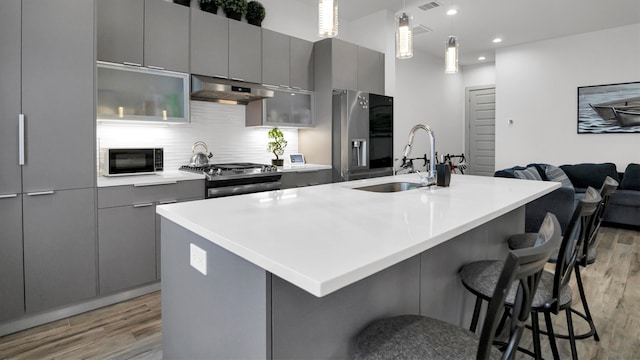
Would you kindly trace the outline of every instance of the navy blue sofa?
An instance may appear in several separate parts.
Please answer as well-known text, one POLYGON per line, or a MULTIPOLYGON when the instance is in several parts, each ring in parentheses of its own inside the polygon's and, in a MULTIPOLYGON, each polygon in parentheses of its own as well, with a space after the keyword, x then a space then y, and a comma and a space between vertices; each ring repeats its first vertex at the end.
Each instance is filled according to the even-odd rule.
MULTIPOLYGON (((583 163, 582 164, 564 165, 559 166, 571 182, 571 186, 564 186, 526 205, 525 232, 537 232, 547 211, 552 212, 556 215, 564 231, 576 204, 583 197, 587 187, 591 186, 599 190, 606 177, 610 176, 621 185, 611 197, 603 220, 608 224, 614 226, 618 225, 640 229, 640 164, 629 164, 624 172, 618 172, 614 163, 583 163)), ((534 163, 526 166, 516 166, 511 168, 495 171, 494 176, 499 177, 516 178, 515 172, 533 168, 537 170, 541 180, 548 181, 546 174, 547 164, 534 163)))

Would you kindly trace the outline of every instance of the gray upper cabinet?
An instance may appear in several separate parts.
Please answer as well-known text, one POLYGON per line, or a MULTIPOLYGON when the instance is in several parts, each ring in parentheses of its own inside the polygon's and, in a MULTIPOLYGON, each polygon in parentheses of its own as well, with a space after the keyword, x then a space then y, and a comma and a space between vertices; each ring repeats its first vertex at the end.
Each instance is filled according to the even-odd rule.
POLYGON ((198 10, 195 7, 191 12, 191 19, 190 30, 191 38, 190 53, 191 73, 201 75, 224 78, 228 78, 229 74, 229 19, 225 17, 198 10))
POLYGON ((162 0, 145 0, 144 19, 144 65, 148 67, 164 69, 188 73, 189 71, 189 28, 190 8, 162 0))
MULTIPOLYGON (((24 287, 23 264, 22 219, 22 198, 19 194, 13 197, 0 198, 0 230, 1 228, 0 238, 0 323, 10 319, 18 317, 24 314, 24 287)), ((4 10, 3 4, 0 4, 0 9, 4 10)))
POLYGON ((331 62, 332 66, 331 73, 333 88, 340 89, 349 89, 358 90, 358 66, 357 58, 358 54, 358 46, 333 37, 332 41, 331 54, 331 62))
POLYGON ((103 61, 142 65, 143 61, 144 21, 140 20, 144 18, 144 0, 96 0, 97 14, 97 59, 103 61))
MULTIPOLYGON (((33 195, 25 195, 23 200, 25 289, 26 309, 28 313, 34 313, 79 301, 96 295, 96 243, 95 196, 94 189, 75 189, 55 192, 51 194, 33 195)), ((79 3, 90 3, 83 0, 79 3)))
POLYGON ((190 8, 162 0, 97 0, 97 60, 171 70, 189 73, 189 19, 190 8))
POLYGON ((289 36, 269 30, 263 28, 262 33, 262 83, 271 85, 287 87, 290 86, 290 40, 289 36))
POLYGON ((304 40, 293 37, 290 37, 290 59, 289 63, 290 67, 290 82, 289 84, 292 88, 308 90, 313 90, 314 86, 314 78, 313 47, 313 43, 309 41, 304 40))
POLYGON ((385 69, 384 68, 384 54, 373 50, 362 47, 358 47, 358 69, 357 74, 358 90, 376 94, 384 94, 385 89, 384 80, 385 69))
POLYGON ((26 159, 22 171, 24 192, 95 187, 95 143, 94 75, 95 71, 94 38, 94 2, 82 0, 58 0, 54 1, 22 0, 22 111, 25 115, 25 126, 26 140, 25 151, 26 159))
MULTIPOLYGON (((21 193, 21 173, 18 158, 19 140, 18 136, 19 118, 21 111, 21 80, 20 76, 21 62, 21 2, 17 0, 0 1, 0 59, 0 108, 0 196, 21 193)), ((5 293, 1 287, 0 292, 5 293)))
POLYGON ((261 44, 262 40, 262 32, 260 27, 237 21, 229 21, 229 77, 232 79, 241 80, 249 82, 262 83, 262 48, 261 44))

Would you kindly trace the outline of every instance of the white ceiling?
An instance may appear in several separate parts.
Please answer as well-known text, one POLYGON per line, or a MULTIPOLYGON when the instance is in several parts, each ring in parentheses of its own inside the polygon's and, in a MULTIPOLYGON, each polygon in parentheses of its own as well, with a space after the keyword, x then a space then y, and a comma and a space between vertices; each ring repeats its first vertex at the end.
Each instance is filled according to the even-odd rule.
MULTIPOLYGON (((477 59, 481 55, 486 57, 488 61, 494 61, 495 48, 515 45, 632 24, 640 23, 640 0, 436 0, 442 6, 426 11, 421 10, 417 7, 435 0, 406 0, 406 9, 413 17, 413 27, 422 24, 433 31, 414 36, 414 47, 418 50, 440 57, 444 55, 444 43, 449 35, 457 35, 460 46, 460 64, 465 65, 480 63, 477 59), (458 8, 458 14, 454 16, 446 16, 446 11, 452 7, 458 8), (493 44, 491 39, 500 35, 504 41, 499 44, 493 44)), ((339 0, 339 18, 349 21, 385 10, 395 13, 403 9, 404 0, 339 0)), ((299 0, 301 1, 317 7, 317 0, 299 0)))

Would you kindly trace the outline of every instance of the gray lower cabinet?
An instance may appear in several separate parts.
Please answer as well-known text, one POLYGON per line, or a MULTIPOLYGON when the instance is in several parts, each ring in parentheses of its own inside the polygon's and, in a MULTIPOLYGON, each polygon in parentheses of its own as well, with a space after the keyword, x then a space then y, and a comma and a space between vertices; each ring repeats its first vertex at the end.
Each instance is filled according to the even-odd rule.
POLYGON ((191 73, 201 75, 224 78, 229 77, 229 19, 223 16, 209 13, 193 8, 191 12, 190 34, 191 38, 190 49, 190 55, 191 73))
POLYGON ((28 193, 23 196, 23 220, 25 289, 26 311, 32 313, 43 311, 96 296, 96 242, 95 197, 94 188, 57 191, 50 193, 28 193))
POLYGON ((21 195, 6 196, 0 197, 0 240, 0 323, 7 320, 20 316, 24 314, 24 288, 23 265, 22 220, 22 199, 21 195))
POLYGON ((155 203, 146 203, 98 210, 99 265, 100 293, 102 295, 129 288, 156 280, 155 203))
POLYGON ((262 35, 261 28, 250 24, 237 21, 229 21, 229 78, 257 83, 262 83, 262 35))
POLYGON ((188 180, 162 184, 140 186, 128 185, 124 186, 104 187, 98 189, 98 247, 99 281, 100 296, 146 284, 160 279, 159 263, 160 253, 160 234, 158 217, 155 212, 156 206, 159 205, 204 198, 204 180, 188 180))
POLYGON ((331 169, 324 169, 322 170, 306 171, 288 172, 284 172, 281 179, 282 189, 310 186, 331 183, 332 181, 332 176, 331 169))
POLYGON ((153 68, 159 68, 187 73, 189 72, 189 32, 190 8, 177 4, 163 0, 145 0, 144 9, 144 65, 153 68))
POLYGON ((143 65, 144 24, 144 21, 140 20, 144 18, 144 0, 96 0, 97 30, 97 59, 103 61, 143 65))

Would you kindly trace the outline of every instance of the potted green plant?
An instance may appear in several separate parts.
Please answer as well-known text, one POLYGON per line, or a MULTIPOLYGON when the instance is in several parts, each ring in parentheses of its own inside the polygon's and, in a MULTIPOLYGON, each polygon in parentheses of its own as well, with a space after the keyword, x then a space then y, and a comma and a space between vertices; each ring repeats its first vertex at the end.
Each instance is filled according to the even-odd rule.
POLYGON ((236 20, 240 21, 243 15, 246 13, 248 4, 246 0, 220 0, 221 7, 223 8, 227 17, 236 20))
POLYGON ((284 159, 280 159, 279 156, 284 154, 284 150, 287 146, 287 142, 284 138, 282 131, 276 127, 275 127, 268 132, 268 138, 273 140, 268 143, 267 151, 271 152, 275 155, 276 159, 272 159, 272 165, 279 166, 283 166, 284 162, 284 159))
POLYGON ((260 2, 256 1, 249 1, 247 7, 246 18, 248 23, 256 26, 260 26, 266 15, 266 12, 264 6, 260 2))
POLYGON ((220 6, 221 0, 198 0, 199 4, 201 10, 212 13, 217 14, 218 7, 220 6))
POLYGON ((190 5, 191 0, 173 0, 174 3, 185 6, 189 7, 190 5))

